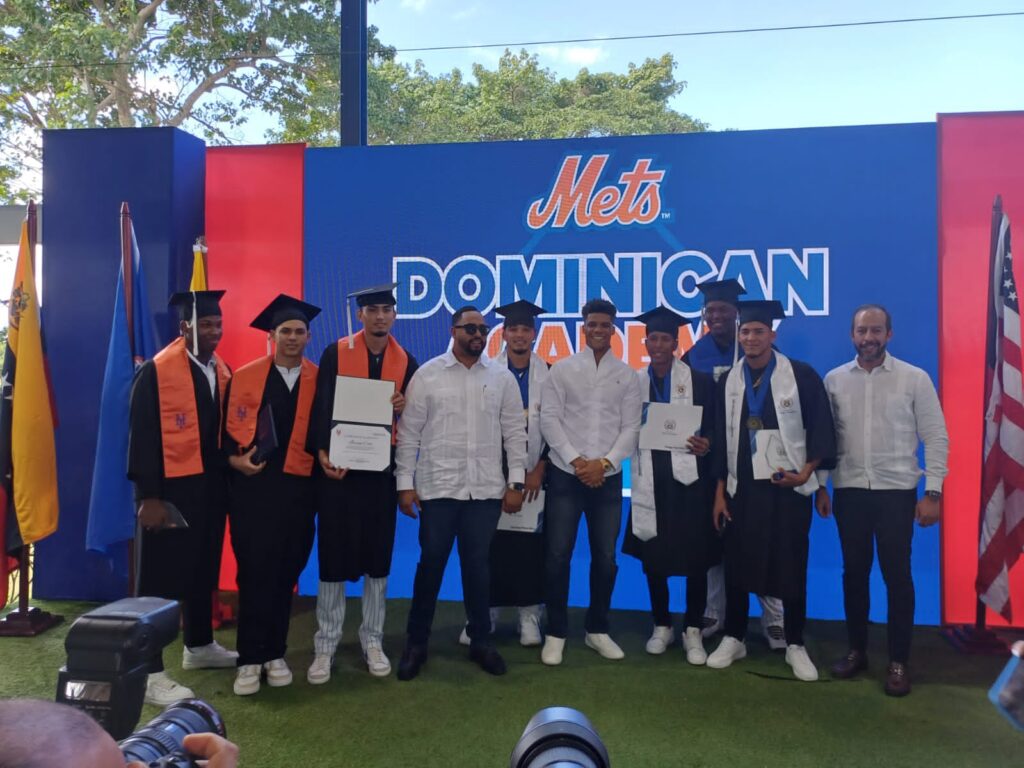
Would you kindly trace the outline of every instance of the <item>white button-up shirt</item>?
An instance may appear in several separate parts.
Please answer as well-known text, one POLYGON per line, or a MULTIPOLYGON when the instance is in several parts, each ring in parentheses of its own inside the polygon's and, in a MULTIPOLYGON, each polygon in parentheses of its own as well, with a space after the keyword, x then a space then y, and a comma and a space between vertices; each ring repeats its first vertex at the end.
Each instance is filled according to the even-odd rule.
POLYGON ((421 499, 451 498, 461 500, 502 498, 507 483, 502 472, 502 448, 504 444, 508 467, 508 481, 522 483, 525 478, 526 450, 526 426, 519 387, 510 371, 484 355, 468 369, 449 351, 421 365, 412 378, 406 392, 406 404, 398 423, 396 459, 396 482, 398 491, 415 489, 421 499))
POLYGON ((292 368, 288 368, 284 366, 275 364, 276 369, 281 375, 289 391, 293 391, 295 384, 298 380, 302 370, 301 365, 292 368))
POLYGON ((592 348, 588 346, 580 352, 553 365, 544 386, 541 404, 541 433, 551 449, 549 455, 556 467, 566 472, 573 472, 570 462, 579 457, 590 459, 607 458, 613 465, 612 475, 621 471, 621 463, 635 451, 639 435, 642 405, 641 389, 635 371, 608 350, 597 364, 592 348))
MULTIPOLYGON (((926 490, 941 491, 943 479, 947 474, 948 434, 936 391, 926 371, 886 354, 882 363, 869 371, 861 367, 855 359, 830 371, 824 380, 833 412, 838 444, 838 463, 831 476, 835 487, 889 490, 915 489, 922 474, 918 459, 918 442, 924 442, 926 490)), ((828 475, 824 472, 819 472, 819 480, 828 475)))
POLYGON ((188 356, 202 371, 208 381, 210 389, 211 397, 215 398, 217 385, 216 361, 212 356, 205 365, 194 356, 191 351, 187 351, 188 356))

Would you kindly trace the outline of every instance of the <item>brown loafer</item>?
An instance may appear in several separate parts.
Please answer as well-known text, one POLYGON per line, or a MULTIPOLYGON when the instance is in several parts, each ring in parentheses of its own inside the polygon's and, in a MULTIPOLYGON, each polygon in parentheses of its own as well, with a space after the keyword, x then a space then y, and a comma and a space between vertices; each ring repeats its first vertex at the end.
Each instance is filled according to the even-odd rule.
POLYGON ((890 696, 899 697, 908 695, 911 691, 911 685, 906 665, 897 662, 893 662, 889 664, 887 676, 884 689, 886 694, 890 696))
POLYGON ((852 677, 867 668, 868 664, 866 654, 860 651, 854 650, 850 650, 847 655, 832 666, 830 671, 833 679, 847 679, 852 677))

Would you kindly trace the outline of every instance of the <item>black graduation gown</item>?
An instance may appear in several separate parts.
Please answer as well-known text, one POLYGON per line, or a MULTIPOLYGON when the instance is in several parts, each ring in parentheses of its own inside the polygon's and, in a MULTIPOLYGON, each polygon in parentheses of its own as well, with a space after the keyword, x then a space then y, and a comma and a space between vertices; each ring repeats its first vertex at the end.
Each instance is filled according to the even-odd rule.
MULTIPOLYGON (((746 591, 787 600, 805 598, 808 551, 813 499, 794 490, 773 485, 769 480, 753 480, 749 432, 746 426, 748 407, 743 397, 737 463, 737 489, 735 497, 726 496, 728 508, 732 515, 724 537, 726 579, 742 586, 746 591)), ((805 428, 808 460, 820 459, 819 469, 832 469, 835 465, 837 448, 831 409, 821 377, 807 364, 791 359, 799 394, 801 411, 805 428)), ((725 481, 728 475, 725 412, 726 407, 725 388, 727 377, 723 376, 718 385, 718 417, 715 424, 717 450, 714 456, 717 477, 725 481)), ((768 391, 762 416, 765 429, 778 429, 772 394, 768 391)), ((770 379, 760 384, 770 388, 770 379)))
MULTIPOLYGON (((284 466, 298 402, 299 382, 290 390, 276 367, 272 365, 268 373, 260 408, 271 405, 279 447, 267 458, 263 471, 251 477, 229 468, 231 539, 238 566, 239 608, 238 648, 241 663, 259 663, 284 656, 293 588, 309 557, 314 537, 314 486, 312 478, 285 473, 284 466)), ((223 441, 225 456, 238 454, 238 443, 225 431, 223 441)), ((226 401, 231 408, 230 384, 226 401)))
MULTIPOLYGON (((644 573, 665 576, 686 576, 701 573, 721 561, 721 542, 714 529, 712 519, 713 483, 711 454, 697 459, 699 480, 688 486, 676 481, 672 474, 671 453, 667 451, 652 451, 657 535, 644 543, 633 534, 631 511, 623 541, 622 552, 642 560, 644 573)), ((715 406, 715 387, 711 375, 691 369, 694 405, 702 406, 701 435, 712 437, 712 447, 716 447, 714 438, 715 406)), ((656 396, 653 384, 650 388, 650 399, 654 403, 656 396)))
MULTIPOLYGON (((390 571, 397 516, 397 493, 394 475, 394 447, 391 466, 383 472, 351 471, 340 481, 326 477, 319 468, 318 461, 316 470, 319 577, 321 581, 356 581, 364 575, 377 578, 386 577, 390 571)), ((337 342, 332 342, 325 349, 320 359, 316 393, 309 430, 307 449, 316 456, 319 449, 329 450, 338 363, 337 342)), ((384 361, 368 351, 370 379, 380 380, 384 361)), ((412 376, 419 366, 415 358, 408 352, 408 366, 400 391, 404 393, 412 376)))
MULTIPOLYGON (((544 600, 544 573, 545 547, 544 526, 542 521, 540 530, 534 533, 497 530, 493 536, 490 551, 490 606, 495 607, 540 605, 544 600)), ((503 471, 507 478, 508 472, 503 451, 503 471)), ((546 446, 540 457, 546 460, 548 452, 546 446)), ((524 375, 529 378, 529 371, 524 375)), ((527 467, 528 472, 534 467, 527 467)))
POLYGON ((172 503, 180 510, 189 528, 142 532, 137 594, 172 599, 198 598, 204 594, 207 601, 218 584, 227 505, 226 462, 218 443, 221 420, 220 399, 216 389, 212 397, 208 380, 200 368, 189 360, 196 399, 204 473, 178 478, 164 478, 156 370, 152 360, 143 364, 136 375, 131 394, 128 477, 135 485, 135 499, 159 498, 172 503))

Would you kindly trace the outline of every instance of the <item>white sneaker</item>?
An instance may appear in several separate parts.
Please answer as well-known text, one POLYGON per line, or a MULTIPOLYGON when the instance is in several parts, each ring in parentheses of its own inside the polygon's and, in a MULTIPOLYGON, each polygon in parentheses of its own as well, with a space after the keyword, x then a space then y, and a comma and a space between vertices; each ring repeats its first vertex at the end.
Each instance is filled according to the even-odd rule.
POLYGON ((702 637, 707 638, 712 636, 722 629, 722 623, 718 616, 708 614, 703 617, 702 637))
POLYGON ((625 654, 609 635, 605 633, 586 633, 585 638, 585 645, 594 650, 604 658, 614 660, 623 659, 625 654))
POLYGON ((704 665, 708 662, 708 657, 703 644, 703 640, 700 628, 694 627, 687 627, 683 639, 683 644, 686 655, 687 662, 693 665, 704 665))
POLYGON ((389 675, 391 671, 391 665, 388 658, 380 647, 372 646, 364 650, 363 655, 368 667, 370 674, 376 677, 385 677, 389 675))
POLYGON ((233 692, 237 695, 242 696, 253 695, 259 691, 261 683, 261 664, 248 664, 238 667, 237 673, 233 686, 233 692))
POLYGON ((147 685, 144 699, 145 703, 157 706, 164 707, 186 698, 194 698, 195 694, 192 690, 170 679, 164 671, 149 674, 147 678, 147 685))
POLYGON ((290 685, 293 681, 293 675, 284 658, 278 658, 265 663, 262 668, 266 671, 268 685, 272 687, 284 687, 290 685))
POLYGON ((542 637, 539 624, 539 618, 536 612, 530 609, 520 609, 519 614, 519 624, 520 644, 525 647, 529 647, 540 646, 542 642, 542 637))
POLYGON ((224 648, 215 641, 207 645, 193 648, 186 647, 184 648, 182 665, 183 669, 220 668, 235 667, 237 663, 238 653, 224 648))
POLYGON ((787 646, 783 625, 775 624, 765 624, 762 620, 762 632, 771 650, 785 650, 787 646))
POLYGON ((565 638, 560 638, 548 635, 545 640, 541 655, 541 660, 545 665, 554 666, 561 665, 563 658, 563 653, 565 642, 565 638))
POLYGON ((645 646, 646 652, 653 655, 660 655, 664 653, 670 645, 672 645, 675 639, 674 631, 671 627, 655 626, 651 636, 645 646))
POLYGON ((709 655, 706 660, 706 665, 711 668, 718 669, 723 669, 728 667, 735 661, 745 658, 747 654, 745 643, 731 636, 726 635, 714 652, 709 655))
POLYGON ((471 641, 468 635, 468 624, 465 624, 463 627, 458 639, 458 644, 465 646, 471 646, 471 641))
POLYGON ((800 680, 810 682, 819 680, 818 670, 809 657, 804 646, 800 645, 789 645, 786 650, 785 658, 786 662, 792 669, 795 677, 800 680))
MULTIPOLYGON (((466 622, 463 627, 458 640, 459 644, 467 647, 471 645, 471 641, 468 634, 468 622, 466 622)), ((490 608, 490 618, 491 622, 490 627, 490 632, 493 636, 496 630, 496 623, 498 616, 498 608, 490 608)))
POLYGON ((331 676, 332 656, 327 654, 316 654, 314 659, 307 672, 307 680, 310 684, 315 685, 325 684, 329 681, 331 676))

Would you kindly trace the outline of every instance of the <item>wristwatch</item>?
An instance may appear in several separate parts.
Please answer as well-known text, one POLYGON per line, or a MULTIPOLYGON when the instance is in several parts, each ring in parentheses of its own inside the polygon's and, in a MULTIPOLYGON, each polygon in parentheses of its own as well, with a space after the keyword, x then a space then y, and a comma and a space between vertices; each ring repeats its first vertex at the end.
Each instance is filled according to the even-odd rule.
POLYGON ((614 466, 610 460, 606 458, 601 459, 602 466, 605 472, 610 472, 614 470, 614 466))
POLYGON ((941 499, 942 495, 941 491, 931 490, 927 490, 924 495, 927 497, 937 501, 941 499))
POLYGON ((522 493, 525 489, 524 483, 518 482, 509 482, 506 487, 509 490, 522 493))

